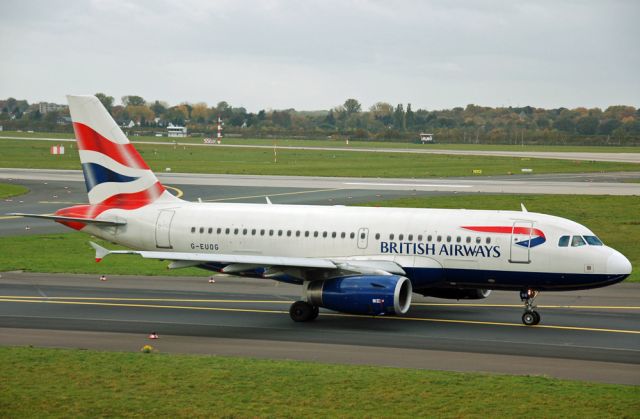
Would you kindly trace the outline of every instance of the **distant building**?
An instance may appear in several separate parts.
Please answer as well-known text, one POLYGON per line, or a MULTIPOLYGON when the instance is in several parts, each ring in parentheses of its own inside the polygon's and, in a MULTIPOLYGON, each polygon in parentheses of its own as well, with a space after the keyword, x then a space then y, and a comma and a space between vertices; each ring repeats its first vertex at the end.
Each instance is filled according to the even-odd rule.
POLYGON ((168 124, 167 129, 168 137, 186 137, 187 135, 187 128, 183 126, 176 126, 172 124, 168 124))
POLYGON ((49 112, 60 111, 66 109, 66 105, 59 105, 54 103, 40 102, 38 105, 38 110, 41 114, 45 114, 49 112))
POLYGON ((432 133, 420 133, 420 139, 422 143, 423 144, 432 143, 434 142, 432 133))

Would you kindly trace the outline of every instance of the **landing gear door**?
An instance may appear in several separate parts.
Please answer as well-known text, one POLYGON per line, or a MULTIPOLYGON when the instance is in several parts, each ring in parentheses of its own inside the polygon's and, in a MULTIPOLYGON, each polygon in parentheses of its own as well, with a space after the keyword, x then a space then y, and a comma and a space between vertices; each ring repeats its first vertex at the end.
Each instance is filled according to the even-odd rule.
POLYGON ((367 228, 360 228, 358 231, 357 242, 358 248, 361 249, 366 249, 368 245, 368 237, 369 229, 367 228))
POLYGON ((170 237, 170 230, 171 224, 175 211, 171 210, 160 210, 156 223, 156 232, 155 230, 156 246, 158 248, 164 248, 171 249, 172 247, 170 237))
POLYGON ((515 221, 512 226, 512 230, 510 248, 510 256, 509 263, 531 263, 530 254, 530 250, 533 227, 533 221, 515 221))

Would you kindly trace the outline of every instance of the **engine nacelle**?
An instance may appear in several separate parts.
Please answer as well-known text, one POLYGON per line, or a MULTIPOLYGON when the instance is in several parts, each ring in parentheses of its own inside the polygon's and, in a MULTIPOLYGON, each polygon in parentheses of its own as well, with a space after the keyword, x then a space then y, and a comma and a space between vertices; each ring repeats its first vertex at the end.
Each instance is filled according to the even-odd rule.
POLYGON ((432 297, 446 299, 482 299, 487 298, 490 294, 492 290, 482 289, 468 289, 446 288, 433 288, 431 289, 427 289, 420 292, 422 295, 432 297))
POLYGON ((408 278, 395 275, 364 275, 330 279, 322 281, 318 280, 308 283, 306 291, 307 301, 315 306, 322 307, 341 312, 355 314, 403 314, 407 312, 411 304, 412 286, 408 278))

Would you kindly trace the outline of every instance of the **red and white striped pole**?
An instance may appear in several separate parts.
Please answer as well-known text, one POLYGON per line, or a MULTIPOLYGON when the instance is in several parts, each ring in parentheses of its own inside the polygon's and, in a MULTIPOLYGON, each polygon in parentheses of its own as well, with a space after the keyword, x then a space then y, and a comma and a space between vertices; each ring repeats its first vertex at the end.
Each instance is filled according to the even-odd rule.
POLYGON ((222 121, 220 117, 218 117, 217 132, 217 143, 220 144, 222 139, 222 121))

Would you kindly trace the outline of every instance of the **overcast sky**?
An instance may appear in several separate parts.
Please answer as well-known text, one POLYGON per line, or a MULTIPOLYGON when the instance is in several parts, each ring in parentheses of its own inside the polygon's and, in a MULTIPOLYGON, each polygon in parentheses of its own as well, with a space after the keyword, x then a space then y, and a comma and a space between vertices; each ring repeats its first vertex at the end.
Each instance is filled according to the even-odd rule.
POLYGON ((640 1, 565 1, 467 0, 417 1, 281 0, 253 1, 231 0, 130 0, 1 0, 0 5, 0 98, 12 97, 65 103, 64 95, 103 92, 119 100, 122 95, 137 94, 148 100, 162 99, 173 105, 183 101, 213 104, 223 100, 254 112, 263 108, 328 109, 353 96, 367 108, 377 101, 412 104, 413 108, 442 109, 473 103, 486 106, 603 107, 618 104, 640 106, 640 1))

